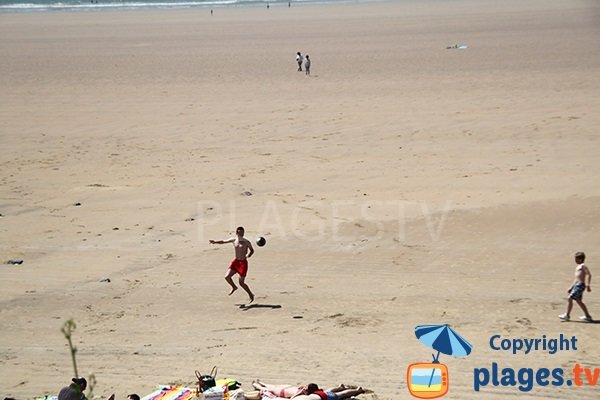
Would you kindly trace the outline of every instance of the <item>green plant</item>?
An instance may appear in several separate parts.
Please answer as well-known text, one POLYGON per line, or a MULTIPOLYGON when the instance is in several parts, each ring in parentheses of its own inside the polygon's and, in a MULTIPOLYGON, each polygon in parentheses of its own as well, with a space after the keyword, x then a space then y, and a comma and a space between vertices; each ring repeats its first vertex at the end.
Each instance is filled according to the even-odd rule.
POLYGON ((71 337, 72 337, 72 334, 76 328, 76 325, 73 319, 68 319, 63 325, 61 330, 68 342, 70 350, 74 371, 74 376, 77 377, 79 376, 77 366, 76 360, 76 356, 77 348, 73 345, 71 337))
MULTIPOLYGON (((73 319, 69 319, 62 325, 61 331, 65 337, 67 339, 71 355, 74 371, 74 376, 79 378, 76 359, 77 347, 74 346, 72 342, 72 335, 76 328, 76 324, 73 319)), ((88 389, 89 387, 88 396, 89 398, 93 398, 93 390, 97 382, 94 374, 90 374, 88 378, 88 389)))

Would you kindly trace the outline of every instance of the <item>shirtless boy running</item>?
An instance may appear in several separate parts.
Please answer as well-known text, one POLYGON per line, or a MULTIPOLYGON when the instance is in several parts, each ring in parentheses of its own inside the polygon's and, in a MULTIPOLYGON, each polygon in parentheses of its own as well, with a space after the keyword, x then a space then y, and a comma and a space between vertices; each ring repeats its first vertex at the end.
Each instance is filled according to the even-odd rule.
POLYGON ((585 255, 582 251, 575 254, 575 261, 577 265, 575 272, 575 280, 572 286, 568 290, 569 295, 566 313, 559 315, 559 318, 564 321, 569 321, 571 312, 573 307, 573 300, 575 300, 584 313, 585 315, 580 317, 580 319, 590 322, 593 320, 586 306, 582 301, 583 293, 587 287, 587 292, 591 292, 591 273, 587 266, 584 263, 585 259, 585 255), (587 278, 587 286, 586 285, 586 276, 587 278))
POLYGON ((235 257, 228 269, 225 279, 232 288, 228 295, 232 295, 238 288, 232 280, 233 275, 237 273, 239 274, 239 285, 248 293, 250 300, 250 304, 254 299, 254 295, 248 286, 245 282, 245 278, 248 270, 248 263, 247 258, 250 258, 254 252, 251 242, 243 237, 245 231, 243 227, 238 227, 236 230, 236 237, 225 240, 209 240, 209 244, 220 244, 233 243, 235 253, 235 257))

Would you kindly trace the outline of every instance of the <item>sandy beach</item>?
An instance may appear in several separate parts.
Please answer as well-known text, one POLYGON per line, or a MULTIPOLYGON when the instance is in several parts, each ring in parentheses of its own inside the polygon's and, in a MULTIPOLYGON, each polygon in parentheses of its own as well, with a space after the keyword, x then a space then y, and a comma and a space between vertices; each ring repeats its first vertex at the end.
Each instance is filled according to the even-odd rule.
MULTIPOLYGON (((194 371, 208 372, 216 364, 220 377, 236 377, 248 391, 254 378, 274 383, 335 385, 341 382, 373 390, 357 399, 408 399, 407 366, 430 359, 432 351, 414 336, 417 325, 448 324, 474 346, 468 358, 440 357, 450 374, 448 399, 598 399, 599 386, 539 385, 522 392, 517 385, 488 385, 475 392, 476 371, 496 363, 502 368, 563 368, 565 380, 573 378, 573 365, 600 368, 600 323, 560 322, 575 268, 573 253, 584 250, 595 288, 583 297, 593 317, 600 316, 600 204, 600 3, 580 0, 437 1, 431 0, 332 5, 220 8, 211 17, 209 9, 84 12, 0 13, 0 390, 2 396, 25 400, 58 392, 74 375, 68 347, 60 328, 71 317, 77 324, 74 338, 80 375, 96 375, 94 398, 124 400, 129 393, 148 394, 160 384, 195 385, 194 371), (241 224, 250 240, 264 235, 268 245, 255 248, 246 280, 257 296, 251 308, 242 289, 229 297, 224 275, 234 253, 230 245, 209 245, 208 240, 230 238, 241 224), (491 349, 490 339, 577 337, 578 349, 521 353, 491 349), (311 55, 311 77, 296 71, 295 52, 311 55), (5 264, 9 259, 23 259, 20 265, 5 264)), ((582 314, 575 305, 572 320, 582 314)))

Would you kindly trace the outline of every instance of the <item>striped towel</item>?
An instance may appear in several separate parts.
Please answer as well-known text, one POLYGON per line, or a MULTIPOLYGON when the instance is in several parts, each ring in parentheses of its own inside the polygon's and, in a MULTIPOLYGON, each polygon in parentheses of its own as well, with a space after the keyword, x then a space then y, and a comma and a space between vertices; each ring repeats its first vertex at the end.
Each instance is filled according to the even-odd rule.
POLYGON ((143 397, 142 400, 190 400, 195 397, 195 389, 179 386, 159 386, 159 389, 143 397))

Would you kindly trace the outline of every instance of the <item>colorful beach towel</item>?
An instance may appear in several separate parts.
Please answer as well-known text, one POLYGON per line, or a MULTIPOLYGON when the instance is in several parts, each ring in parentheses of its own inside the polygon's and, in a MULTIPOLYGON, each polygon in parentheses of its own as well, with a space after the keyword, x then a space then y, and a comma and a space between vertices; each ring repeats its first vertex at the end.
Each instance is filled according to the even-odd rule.
POLYGON ((159 386, 159 389, 143 397, 142 400, 192 400, 195 396, 195 389, 193 389, 181 386, 159 386))

